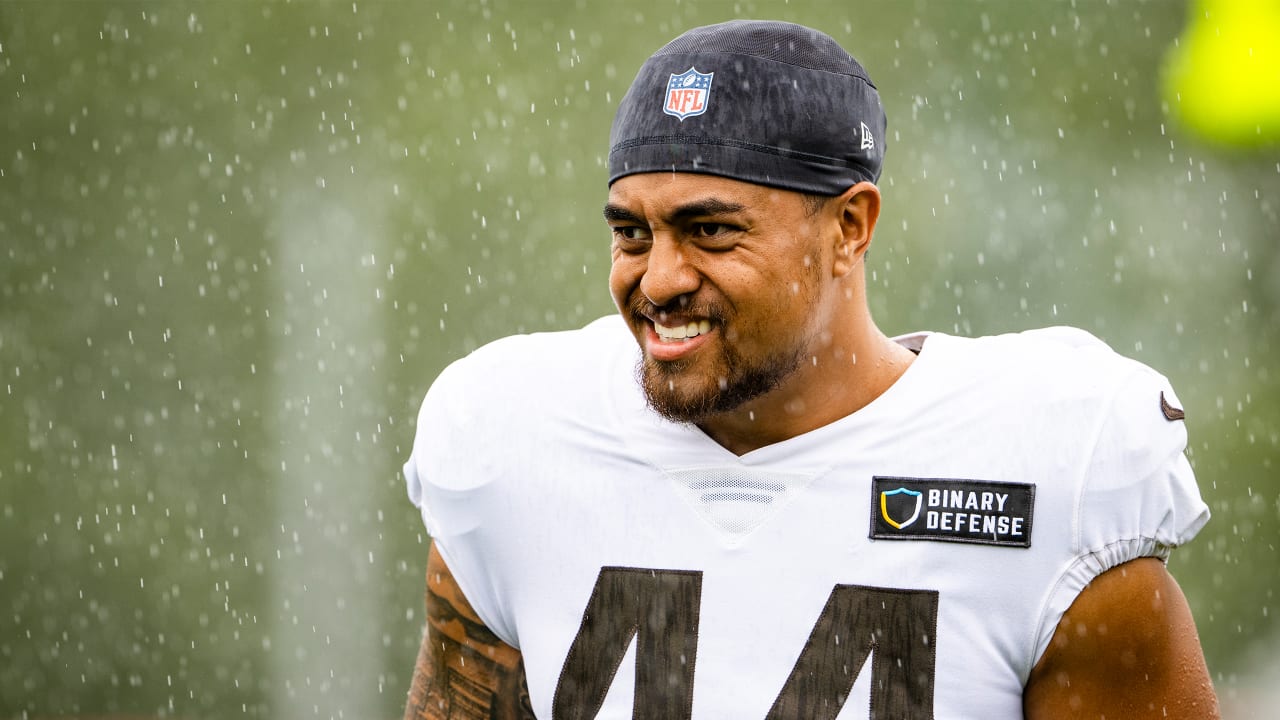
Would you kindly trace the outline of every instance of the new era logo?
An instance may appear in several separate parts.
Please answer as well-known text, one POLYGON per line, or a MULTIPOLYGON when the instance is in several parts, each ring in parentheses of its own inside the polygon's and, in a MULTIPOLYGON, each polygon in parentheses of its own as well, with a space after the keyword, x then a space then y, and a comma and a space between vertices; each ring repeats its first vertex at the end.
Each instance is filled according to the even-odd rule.
POLYGON ((864 123, 860 123, 861 127, 861 149, 865 150, 874 149, 875 145, 874 138, 868 126, 864 123))

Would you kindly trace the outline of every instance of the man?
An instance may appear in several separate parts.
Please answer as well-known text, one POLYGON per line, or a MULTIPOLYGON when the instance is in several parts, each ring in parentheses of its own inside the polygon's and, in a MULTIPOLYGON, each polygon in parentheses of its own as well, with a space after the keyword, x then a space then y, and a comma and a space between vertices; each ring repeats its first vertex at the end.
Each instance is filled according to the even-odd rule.
POLYGON ((612 129, 607 220, 613 235, 611 290, 620 314, 572 332, 513 337, 490 344, 446 369, 426 396, 405 477, 433 538, 427 572, 428 620, 406 718, 899 718, 1216 717, 1216 702, 1187 604, 1161 560, 1209 519, 1187 463, 1181 410, 1167 380, 1082 332, 1060 328, 976 340, 929 333, 890 340, 867 312, 863 263, 878 219, 885 121, 876 90, 860 64, 823 33, 780 22, 732 22, 688 31, 648 59, 622 102, 612 129))

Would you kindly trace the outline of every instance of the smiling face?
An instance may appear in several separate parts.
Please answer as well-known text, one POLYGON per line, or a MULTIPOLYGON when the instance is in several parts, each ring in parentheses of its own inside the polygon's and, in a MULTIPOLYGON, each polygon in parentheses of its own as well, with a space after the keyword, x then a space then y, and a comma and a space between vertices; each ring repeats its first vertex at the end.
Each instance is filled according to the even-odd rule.
POLYGON ((713 176, 681 173, 653 173, 627 176, 613 183, 604 215, 613 232, 611 293, 642 349, 640 379, 650 406, 668 418, 696 423, 736 409, 775 390, 800 384, 806 365, 815 364, 820 346, 830 342, 829 327, 841 293, 840 227, 831 212, 816 212, 801 194, 713 176))

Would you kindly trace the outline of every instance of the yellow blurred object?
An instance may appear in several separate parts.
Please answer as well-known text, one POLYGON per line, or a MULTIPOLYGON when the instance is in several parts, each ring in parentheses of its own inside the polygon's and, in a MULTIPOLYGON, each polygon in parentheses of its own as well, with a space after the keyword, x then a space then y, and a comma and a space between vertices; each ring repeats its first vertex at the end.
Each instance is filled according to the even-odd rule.
POLYGON ((1212 142, 1239 147, 1250 147, 1280 143, 1280 0, 1195 0, 1185 31, 1165 58, 1163 92, 1170 111, 1185 128, 1212 142))

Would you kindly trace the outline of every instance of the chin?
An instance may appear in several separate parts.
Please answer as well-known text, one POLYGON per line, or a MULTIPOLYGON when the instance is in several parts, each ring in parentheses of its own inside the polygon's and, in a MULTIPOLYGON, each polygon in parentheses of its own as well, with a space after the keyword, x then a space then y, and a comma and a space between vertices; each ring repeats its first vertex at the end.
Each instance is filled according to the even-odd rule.
POLYGON ((696 371, 685 363, 669 363, 644 359, 637 365, 637 378, 643 389, 648 405, 657 413, 670 420, 697 424, 711 417, 734 411, 746 403, 773 391, 801 366, 802 353, 777 355, 751 366, 745 366, 730 354, 723 365, 712 372, 696 371))
POLYGON ((696 423, 715 413, 720 403, 718 383, 693 382, 686 376, 692 372, 683 366, 687 363, 667 363, 643 359, 637 366, 637 379, 643 389, 647 404, 660 415, 672 421, 696 423))

